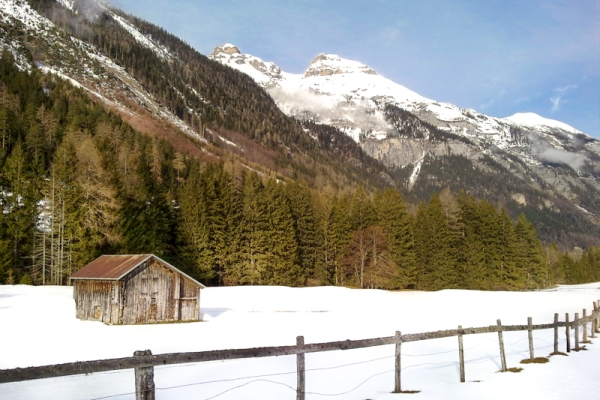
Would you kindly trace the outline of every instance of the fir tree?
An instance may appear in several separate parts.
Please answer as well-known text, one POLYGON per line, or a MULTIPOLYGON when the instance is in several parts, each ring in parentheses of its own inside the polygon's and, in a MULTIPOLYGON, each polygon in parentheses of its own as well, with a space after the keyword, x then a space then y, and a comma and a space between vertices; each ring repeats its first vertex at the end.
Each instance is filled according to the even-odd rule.
POLYGON ((296 240, 298 247, 298 256, 303 275, 307 277, 314 277, 316 273, 317 265, 322 256, 323 248, 321 237, 318 233, 316 212, 311 191, 305 184, 294 183, 286 185, 286 195, 289 200, 289 202, 295 223, 296 240))
POLYGON ((517 260, 518 264, 522 270, 525 277, 526 287, 532 289, 542 287, 544 282, 542 247, 534 227, 526 218, 523 213, 519 217, 515 226, 515 231, 517 242, 517 260))
POLYGON ((199 280, 206 280, 214 277, 214 251, 211 245, 210 224, 208 212, 207 195, 203 192, 207 189, 204 184, 199 166, 197 164, 192 167, 179 196, 178 253, 184 268, 199 280))
POLYGON ((243 188, 243 198, 242 202, 243 212, 241 227, 240 261, 239 265, 232 265, 229 270, 229 279, 233 282, 255 285, 263 283, 263 279, 267 274, 268 267, 266 263, 266 255, 268 242, 267 237, 268 230, 264 189, 262 182, 256 173, 250 173, 245 176, 243 188))
POLYGON ((264 193, 265 210, 267 223, 265 232, 265 257, 266 273, 262 280, 268 284, 297 286, 305 284, 307 276, 305 271, 300 268, 298 257, 298 245, 296 239, 296 232, 294 228, 294 220, 289 201, 283 190, 283 186, 270 179, 267 184, 264 193))
POLYGON ((394 189, 389 188, 376 197, 378 224, 382 229, 385 237, 390 257, 396 269, 396 282, 393 284, 397 287, 414 287, 415 282, 413 236, 412 233, 412 224, 411 217, 408 213, 402 196, 394 189))

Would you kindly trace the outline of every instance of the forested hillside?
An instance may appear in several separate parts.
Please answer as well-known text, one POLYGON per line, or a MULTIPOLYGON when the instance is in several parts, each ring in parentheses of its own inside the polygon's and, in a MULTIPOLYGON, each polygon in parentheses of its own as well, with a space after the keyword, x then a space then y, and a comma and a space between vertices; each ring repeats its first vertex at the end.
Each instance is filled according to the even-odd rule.
MULTIPOLYGON (((326 184, 341 187, 359 182, 366 186, 383 187, 392 183, 384 166, 379 162, 364 154, 359 145, 346 139, 346 134, 332 128, 329 138, 310 132, 317 127, 304 129, 298 121, 283 114, 271 97, 248 76, 207 58, 180 39, 159 27, 113 8, 98 12, 97 17, 92 20, 61 7, 54 0, 29 0, 32 7, 70 35, 98 49, 135 78, 152 96, 201 137, 218 146, 224 146, 212 132, 238 143, 249 139, 261 146, 253 146, 252 151, 240 152, 238 156, 289 177, 299 177, 313 184, 326 184), (133 21, 137 30, 165 49, 164 54, 144 46, 115 19, 123 17, 133 21), (339 149, 338 143, 344 143, 344 150, 339 149)), ((64 64, 60 53, 35 47, 35 57, 38 61, 64 64)), ((78 69, 77 60, 72 60, 74 69, 78 69)))
POLYGON ((515 225, 504 210, 498 210, 493 204, 462 194, 455 196, 448 191, 433 195, 427 203, 421 203, 415 213, 408 210, 401 195, 394 188, 370 194, 361 187, 327 194, 299 181, 271 179, 234 162, 204 163, 179 153, 165 141, 136 132, 118 116, 91 101, 85 92, 51 75, 17 70, 9 53, 4 51, 0 60, 0 180, 2 211, 0 215, 0 283, 66 284, 69 275, 102 253, 154 253, 208 284, 346 285, 359 287, 432 289, 451 288, 492 289, 518 289, 543 287, 557 283, 576 283, 600 279, 600 263, 595 247, 577 256, 560 253, 554 245, 544 249, 532 225, 522 215, 515 225))

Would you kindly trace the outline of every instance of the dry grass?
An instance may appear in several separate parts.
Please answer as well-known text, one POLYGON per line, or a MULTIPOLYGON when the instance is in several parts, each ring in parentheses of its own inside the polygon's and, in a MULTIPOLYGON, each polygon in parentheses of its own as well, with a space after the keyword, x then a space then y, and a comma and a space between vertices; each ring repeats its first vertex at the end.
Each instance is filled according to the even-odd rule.
POLYGON ((569 355, 563 352, 554 352, 550 354, 549 357, 557 355, 566 356, 567 356, 569 355))
POLYGON ((497 371, 500 372, 507 372, 518 373, 522 371, 523 369, 524 368, 516 367, 510 367, 512 368, 507 368, 507 370, 505 371, 497 371))
POLYGON ((549 359, 545 357, 536 357, 532 359, 525 359, 520 361, 521 364, 541 364, 548 363, 549 361, 549 359))
POLYGON ((588 349, 587 350, 586 346, 581 346, 578 348, 574 348, 570 350, 576 352, 583 351, 587 351, 588 349))

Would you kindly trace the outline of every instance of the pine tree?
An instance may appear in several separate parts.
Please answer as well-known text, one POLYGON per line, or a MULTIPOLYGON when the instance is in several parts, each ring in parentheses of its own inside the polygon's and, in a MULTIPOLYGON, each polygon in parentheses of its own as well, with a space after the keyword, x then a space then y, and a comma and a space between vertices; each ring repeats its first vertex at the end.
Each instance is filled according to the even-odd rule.
POLYGON ((526 287, 532 289, 542 287, 544 282, 542 247, 534 227, 526 218, 522 213, 518 218, 515 228, 515 232, 517 241, 517 261, 518 265, 522 270, 526 280, 526 287))
POLYGON ((431 198, 428 205, 421 204, 418 211, 415 229, 415 252, 419 269, 419 277, 418 284, 421 288, 429 290, 437 290, 456 287, 457 283, 457 275, 451 249, 451 237, 443 206, 438 195, 434 194, 431 198))
POLYGON ((353 234, 352 223, 350 216, 350 203, 347 197, 333 198, 331 208, 327 222, 327 229, 325 237, 325 253, 328 279, 336 285, 344 285, 344 276, 341 272, 340 261, 343 256, 343 251, 353 234))
POLYGON ((150 164, 145 151, 142 151, 138 160, 136 172, 140 183, 135 192, 131 191, 125 195, 121 209, 121 218, 122 222, 121 231, 123 238, 123 250, 127 253, 152 253, 167 259, 173 255, 173 245, 175 216, 166 196, 165 191, 158 181, 159 177, 154 174, 150 168, 150 164))
POLYGON ((434 194, 429 201, 427 212, 430 231, 430 238, 429 242, 432 266, 431 264, 430 286, 433 290, 437 290, 456 287, 457 277, 451 248, 452 240, 450 233, 447 219, 440 199, 438 195, 434 194))
POLYGON ((478 220, 478 231, 484 247, 484 260, 487 270, 487 278, 492 288, 497 287, 503 279, 500 276, 501 266, 500 245, 502 228, 499 225, 498 214, 493 204, 484 199, 480 201, 477 208, 478 220))
POLYGON ((378 225, 382 228, 385 238, 390 257, 396 269, 396 287, 414 287, 415 283, 414 258, 414 254, 411 216, 407 212, 404 200, 400 194, 394 189, 389 188, 377 196, 377 205, 378 225))
POLYGON ((178 242, 180 259, 185 269, 198 279, 205 280, 214 278, 214 251, 211 245, 209 212, 208 208, 205 183, 198 165, 192 167, 179 196, 179 205, 178 242))
POLYGON ((296 239, 296 232, 294 228, 294 220, 289 201, 284 192, 282 184, 278 184, 271 178, 267 184, 264 192, 265 212, 267 221, 265 235, 266 242, 265 255, 266 273, 262 280, 268 284, 296 286, 304 285, 307 277, 306 272, 301 269, 298 257, 298 245, 296 239))
POLYGON ((440 200, 442 203, 448 224, 449 231, 451 238, 452 257, 456 260, 459 258, 465 234, 465 225, 462 217, 461 208, 458 200, 451 192, 448 187, 440 192, 440 200))
POLYGON ((502 209, 499 218, 498 226, 500 230, 498 255, 500 263, 495 280, 496 284, 496 288, 504 288, 512 290, 517 290, 524 287, 525 277, 522 270, 518 264, 518 258, 517 239, 512 221, 505 209, 502 209))
POLYGON ((268 246, 267 235, 268 229, 266 216, 264 187, 260 179, 256 173, 250 173, 245 176, 243 187, 243 198, 242 203, 243 213, 241 227, 241 237, 239 265, 231 265, 228 272, 229 280, 241 284, 248 284, 252 285, 263 284, 263 279, 267 274, 268 267, 266 263, 267 244, 268 246))
POLYGON ((429 239, 430 231, 429 220, 427 210, 427 206, 425 202, 420 202, 415 219, 413 234, 414 239, 415 269, 414 279, 415 283, 415 289, 424 290, 430 289, 428 275, 430 274, 431 258, 429 246, 429 239))
POLYGON ((4 164, 2 171, 2 207, 4 215, 2 231, 5 232, 4 239, 9 250, 4 256, 5 271, 8 270, 17 282, 24 275, 31 272, 30 256, 32 251, 34 227, 36 216, 36 200, 35 195, 32 191, 32 176, 27 163, 26 154, 20 141, 18 141, 4 164))
POLYGON ((318 233, 316 212, 311 191, 307 185, 298 183, 286 184, 286 196, 290 205, 295 223, 296 241, 298 245, 298 256, 303 275, 314 279, 318 263, 322 256, 323 248, 323 244, 318 233))
POLYGON ((377 221, 377 214, 372 201, 362 187, 358 187, 350 199, 350 217, 353 230, 363 230, 370 226, 375 225, 377 221))

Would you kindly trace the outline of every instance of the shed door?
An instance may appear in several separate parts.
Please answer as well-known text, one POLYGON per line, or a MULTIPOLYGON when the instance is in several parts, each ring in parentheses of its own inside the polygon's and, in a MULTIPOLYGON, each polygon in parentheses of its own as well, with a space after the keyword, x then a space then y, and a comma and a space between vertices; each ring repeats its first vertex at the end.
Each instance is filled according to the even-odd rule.
POLYGON ((147 311, 148 321, 153 322, 157 321, 158 308, 157 303, 159 287, 159 277, 155 275, 150 275, 143 280, 146 280, 147 292, 146 304, 148 308, 147 311))

